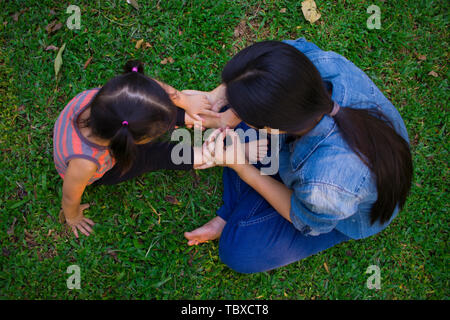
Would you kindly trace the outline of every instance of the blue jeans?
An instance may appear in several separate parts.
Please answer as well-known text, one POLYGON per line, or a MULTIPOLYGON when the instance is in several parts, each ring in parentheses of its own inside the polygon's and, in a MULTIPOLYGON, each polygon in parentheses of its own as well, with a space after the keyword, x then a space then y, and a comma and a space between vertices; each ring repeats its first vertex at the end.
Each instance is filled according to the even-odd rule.
MULTIPOLYGON (((219 254, 222 262, 234 270, 241 273, 251 273, 267 271, 298 261, 350 239, 349 237, 335 230, 328 233, 315 236, 306 236, 299 231, 288 221, 279 214, 264 198, 238 176, 234 170, 225 167, 223 171, 223 204, 216 214, 227 221, 219 241, 219 254)), ((281 181, 278 173, 274 178, 281 181)), ((243 127, 242 123, 239 127, 243 127)))

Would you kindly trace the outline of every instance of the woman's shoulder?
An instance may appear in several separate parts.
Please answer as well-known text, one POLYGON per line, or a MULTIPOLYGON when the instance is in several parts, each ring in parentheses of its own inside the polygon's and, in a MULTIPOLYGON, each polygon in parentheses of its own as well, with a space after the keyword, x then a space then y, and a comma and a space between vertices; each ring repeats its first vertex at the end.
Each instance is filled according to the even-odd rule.
POLYGON ((371 171, 358 155, 351 149, 341 136, 338 130, 335 130, 330 136, 326 138, 314 152, 307 159, 298 173, 301 177, 303 185, 320 185, 322 190, 331 189, 335 192, 340 192, 360 198, 363 198, 366 194, 372 190, 371 185, 373 181, 371 171))

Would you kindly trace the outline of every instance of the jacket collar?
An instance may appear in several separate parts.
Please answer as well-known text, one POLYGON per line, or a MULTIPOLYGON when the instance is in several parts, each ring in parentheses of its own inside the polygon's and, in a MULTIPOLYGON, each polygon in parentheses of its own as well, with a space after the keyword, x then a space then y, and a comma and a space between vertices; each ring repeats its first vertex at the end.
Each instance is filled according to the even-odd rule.
MULTIPOLYGON (((303 136, 294 142, 290 144, 290 148, 291 154, 290 159, 293 170, 297 170, 310 156, 318 147, 322 142, 330 136, 336 127, 336 124, 333 118, 328 115, 324 115, 317 125, 313 129, 303 136)), ((340 85, 340 84, 328 82, 327 85, 332 85, 332 100, 338 103, 340 106, 345 105, 345 99, 346 95, 344 86, 340 85)))
POLYGON ((291 154, 290 159, 293 170, 297 170, 309 157, 318 147, 323 141, 331 135, 336 126, 334 119, 328 115, 324 115, 320 121, 313 129, 303 136, 295 141, 291 143, 290 148, 291 154))

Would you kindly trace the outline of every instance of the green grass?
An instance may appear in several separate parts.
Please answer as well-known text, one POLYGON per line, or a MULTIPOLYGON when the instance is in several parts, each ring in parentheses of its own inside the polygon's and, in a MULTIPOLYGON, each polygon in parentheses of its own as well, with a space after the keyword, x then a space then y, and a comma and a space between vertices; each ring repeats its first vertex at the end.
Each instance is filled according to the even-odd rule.
POLYGON ((0 190, 0 235, 2 250, 0 254, 0 298, 5 299, 260 299, 449 299, 448 256, 449 103, 448 86, 448 1, 372 1, 382 9, 381 30, 367 30, 367 1, 316 1, 322 16, 318 23, 311 25, 303 18, 300 1, 140 1, 141 8, 138 12, 124 1, 2 1, 0 17, 1 62, 0 67, 0 190), (405 121, 411 139, 415 170, 415 179, 409 199, 403 211, 386 230, 368 239, 344 243, 307 259, 273 271, 250 275, 237 274, 219 260, 217 241, 194 247, 187 247, 183 234, 211 219, 221 204, 221 168, 194 173, 165 171, 150 173, 136 180, 112 187, 88 188, 82 201, 92 203, 87 215, 97 223, 93 236, 76 239, 68 234, 58 220, 62 182, 54 168, 52 156, 52 129, 57 116, 71 98, 83 90, 100 86, 119 72, 129 58, 145 60, 148 73, 180 89, 210 90, 219 83, 221 69, 229 58, 240 49, 257 40, 272 39, 294 39, 303 36, 323 49, 335 51, 347 57, 366 72, 399 110, 405 121), (81 30, 69 30, 65 25, 68 4, 77 4, 81 9, 81 30), (67 290, 67 267, 73 264, 81 266, 81 290, 67 290), (374 263, 381 268, 381 290, 368 290, 366 268, 374 263), (49 45, 60 47, 66 43, 60 76, 55 80, 53 63, 57 52, 44 50, 49 45), (44 28, 54 20, 62 22, 64 27, 49 35, 44 28), (152 44, 150 48, 136 50, 135 44, 140 38, 152 44), (175 62, 163 65, 159 61, 171 56, 175 62), (180 204, 169 203, 166 196, 174 196, 180 204), (83 66, 91 56, 93 60, 85 70, 83 66), (159 216, 149 208, 152 204, 159 216), (434 70, 438 76, 427 75, 434 70), (20 13, 16 22, 14 13, 20 13))

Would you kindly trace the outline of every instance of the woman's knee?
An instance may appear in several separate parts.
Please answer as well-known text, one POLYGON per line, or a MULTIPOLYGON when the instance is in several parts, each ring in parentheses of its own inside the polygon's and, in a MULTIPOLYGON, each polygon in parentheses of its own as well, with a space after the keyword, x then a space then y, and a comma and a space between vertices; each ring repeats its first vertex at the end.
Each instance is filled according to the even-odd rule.
POLYGON ((233 270, 239 273, 249 274, 254 273, 265 271, 261 263, 261 257, 257 256, 261 251, 255 248, 251 248, 243 242, 237 245, 233 241, 233 237, 227 237, 225 233, 225 237, 221 237, 219 244, 219 256, 222 262, 223 263, 233 270))

